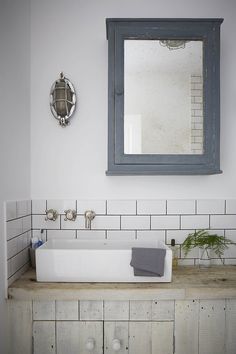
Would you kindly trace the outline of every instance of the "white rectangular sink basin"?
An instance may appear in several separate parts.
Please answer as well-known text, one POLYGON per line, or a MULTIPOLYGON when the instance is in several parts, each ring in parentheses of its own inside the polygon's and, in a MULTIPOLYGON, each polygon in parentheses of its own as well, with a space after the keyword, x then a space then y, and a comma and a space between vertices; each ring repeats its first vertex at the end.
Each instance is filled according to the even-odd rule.
POLYGON ((37 281, 44 282, 170 282, 172 275, 172 251, 164 243, 152 242, 145 242, 135 241, 131 242, 113 241, 93 241, 71 240, 49 240, 36 250, 36 271, 37 281), (132 247, 141 247, 166 248, 166 253, 164 271, 163 277, 154 277, 134 276, 132 267, 130 266, 132 247))

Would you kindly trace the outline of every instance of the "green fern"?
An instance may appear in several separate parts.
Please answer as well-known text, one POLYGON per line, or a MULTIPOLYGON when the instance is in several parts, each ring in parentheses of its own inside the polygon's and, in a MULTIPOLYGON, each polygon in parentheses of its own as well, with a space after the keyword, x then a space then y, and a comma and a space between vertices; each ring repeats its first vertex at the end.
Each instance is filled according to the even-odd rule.
POLYGON ((213 250, 218 257, 222 258, 225 249, 229 248, 228 247, 227 243, 231 243, 233 242, 229 239, 228 239, 223 236, 219 236, 216 234, 210 234, 205 230, 199 230, 192 233, 190 233, 185 240, 182 245, 182 248, 184 252, 184 256, 186 257, 187 255, 193 248, 198 247, 206 250, 207 255, 209 256, 208 252, 209 250, 213 250))

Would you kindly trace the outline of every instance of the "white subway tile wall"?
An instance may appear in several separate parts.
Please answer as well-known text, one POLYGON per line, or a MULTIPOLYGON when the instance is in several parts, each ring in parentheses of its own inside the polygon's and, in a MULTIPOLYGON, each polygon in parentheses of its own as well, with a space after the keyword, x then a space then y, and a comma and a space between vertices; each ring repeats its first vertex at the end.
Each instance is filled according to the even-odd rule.
POLYGON ((224 264, 236 264, 236 200, 232 199, 226 200, 213 199, 209 200, 204 199, 198 200, 179 200, 52 200, 12 201, 6 202, 6 228, 8 280, 9 284, 22 274, 29 264, 28 250, 30 243, 31 234, 41 236, 44 241, 58 238, 92 240, 123 240, 148 242, 161 240, 169 245, 172 238, 176 240, 176 243, 179 247, 180 265, 198 264, 198 253, 196 249, 185 258, 180 246, 189 233, 199 229, 206 229, 212 234, 216 233, 231 239, 233 243, 224 254, 224 264), (86 229, 84 214, 85 210, 93 210, 96 214, 95 218, 91 223, 91 229, 86 229), (56 209, 59 215, 56 221, 45 220, 45 210, 50 208, 56 209), (77 209, 77 217, 75 221, 65 220, 65 209, 77 209))
POLYGON ((107 214, 120 215, 135 215, 136 213, 136 200, 108 200, 107 203, 107 214))
POLYGON ((157 214, 166 214, 166 200, 137 200, 137 213, 138 215, 157 214))
POLYGON ((167 214, 195 214, 195 201, 193 200, 168 200, 167 203, 167 214))
MULTIPOLYGON (((220 199, 203 199, 197 200, 189 199, 169 200, 142 199, 138 200, 76 200, 69 201, 60 200, 56 201, 48 200, 32 200, 32 226, 33 232, 41 229, 45 229, 46 239, 59 238, 75 238, 86 240, 123 240, 149 242, 161 240, 170 246, 171 239, 174 238, 179 246, 179 254, 181 258, 181 264, 197 264, 198 256, 198 250, 191 252, 186 259, 181 251, 181 245, 188 234, 199 229, 206 229, 212 234, 216 233, 231 239, 236 245, 236 200, 232 199, 226 200, 220 199), (49 207, 58 210, 60 215, 55 222, 44 220, 45 216, 45 209, 49 207), (85 223, 84 212, 87 210, 94 210, 97 216, 92 221, 90 230, 85 228, 85 223), (64 221, 64 209, 77 209, 77 217, 75 221, 64 221)), ((225 254, 231 257, 224 259, 225 263, 236 264, 236 246, 232 245, 232 250, 225 254)), ((14 205, 10 205, 11 211, 14 216, 14 205)))
POLYGON ((31 200, 21 200, 17 201, 8 201, 5 203, 6 227, 6 234, 7 252, 6 256, 7 260, 7 272, 6 276, 8 281, 8 285, 20 277, 29 267, 29 249, 31 237, 31 231, 32 227, 31 222, 31 200))

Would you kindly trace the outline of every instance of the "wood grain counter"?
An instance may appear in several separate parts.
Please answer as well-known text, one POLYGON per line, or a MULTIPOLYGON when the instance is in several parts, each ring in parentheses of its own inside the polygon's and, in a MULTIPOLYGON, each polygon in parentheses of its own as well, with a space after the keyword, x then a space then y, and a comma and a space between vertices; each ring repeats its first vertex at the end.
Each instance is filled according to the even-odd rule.
POLYGON ((37 282, 36 279, 35 271, 31 270, 27 271, 22 277, 11 285, 8 290, 8 295, 10 299, 21 300, 153 300, 157 299, 162 300, 181 299, 185 300, 196 299, 224 299, 236 298, 236 266, 217 266, 204 269, 196 267, 185 266, 179 268, 173 272, 173 281, 170 283, 51 283, 37 282))

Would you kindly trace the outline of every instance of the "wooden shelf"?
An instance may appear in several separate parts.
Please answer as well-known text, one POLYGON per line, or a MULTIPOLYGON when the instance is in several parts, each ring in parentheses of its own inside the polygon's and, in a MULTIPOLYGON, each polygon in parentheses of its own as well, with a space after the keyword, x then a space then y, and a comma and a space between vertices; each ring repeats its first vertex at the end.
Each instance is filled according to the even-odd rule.
POLYGON ((9 287, 8 292, 9 298, 19 300, 114 300, 127 300, 184 299, 211 299, 236 298, 236 266, 217 266, 204 269, 200 269, 197 267, 184 266, 179 268, 173 272, 173 281, 170 283, 51 283, 37 282, 35 271, 31 269, 24 274, 20 279, 16 281, 9 287))

